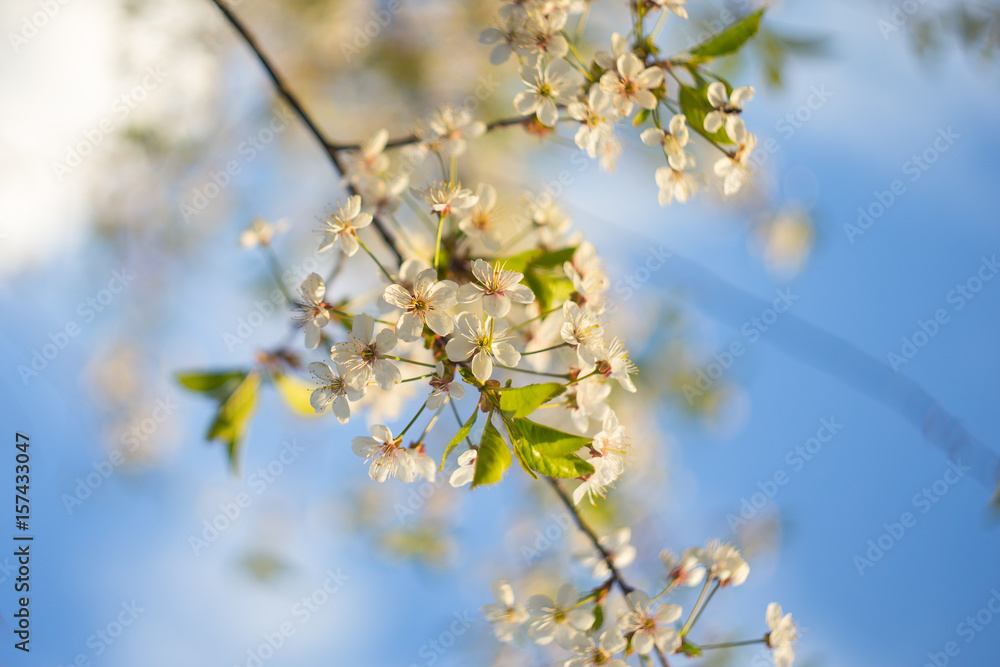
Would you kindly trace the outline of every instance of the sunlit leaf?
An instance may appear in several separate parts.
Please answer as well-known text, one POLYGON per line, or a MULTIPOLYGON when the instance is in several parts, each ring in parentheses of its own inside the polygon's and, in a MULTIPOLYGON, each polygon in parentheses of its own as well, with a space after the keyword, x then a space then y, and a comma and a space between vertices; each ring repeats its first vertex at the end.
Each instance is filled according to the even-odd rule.
POLYGON ((557 383, 532 384, 524 387, 504 389, 500 392, 500 407, 502 411, 512 413, 511 417, 526 417, 542 405, 563 393, 565 390, 563 386, 557 383))
POLYGON ((512 462, 512 455, 510 450, 500 434, 491 422, 487 422, 480 444, 479 451, 477 455, 473 480, 472 488, 485 484, 492 484, 501 481, 504 473, 512 462))
POLYGON ((297 416, 308 418, 316 418, 320 416, 311 405, 310 398, 316 385, 305 381, 294 375, 277 373, 272 376, 274 385, 287 407, 297 416))
POLYGON ((765 9, 760 9, 730 26, 721 32, 698 45, 689 52, 693 61, 704 62, 713 58, 731 54, 736 52, 752 37, 756 34, 765 9))
POLYGON ((458 432, 447 445, 443 454, 441 460, 438 470, 440 472, 443 468, 446 460, 455 447, 466 438, 467 438, 477 419, 479 413, 479 409, 474 409, 472 414, 468 420, 463 424, 458 432))
POLYGON ((231 470, 238 470, 238 449, 248 427, 256 406, 257 394, 261 381, 261 374, 255 371, 248 374, 220 406, 215 419, 209 430, 207 437, 210 440, 216 439, 226 443, 231 470))

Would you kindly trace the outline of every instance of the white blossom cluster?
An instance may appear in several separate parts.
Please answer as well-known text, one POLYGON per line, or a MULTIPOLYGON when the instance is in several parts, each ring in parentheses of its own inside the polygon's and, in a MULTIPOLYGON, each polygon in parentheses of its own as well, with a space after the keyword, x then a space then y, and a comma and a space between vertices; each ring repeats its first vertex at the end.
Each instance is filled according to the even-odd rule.
MULTIPOLYGON (((661 205, 687 201, 702 183, 702 176, 693 171, 696 167, 695 155, 685 149, 689 141, 688 117, 678 111, 679 101, 671 96, 682 84, 689 85, 683 54, 676 60, 658 59, 652 41, 668 11, 686 20, 686 0, 643 2, 647 13, 660 13, 661 20, 648 36, 634 30, 628 39, 617 32, 611 37, 610 51, 599 51, 586 62, 565 33, 568 15, 589 11, 589 1, 516 0, 503 4, 496 26, 483 32, 481 42, 494 45, 490 60, 495 64, 505 63, 513 54, 517 59, 525 89, 514 98, 514 108, 522 115, 534 117, 543 128, 555 128, 560 121, 576 126, 575 144, 593 158, 600 157, 603 167, 612 171, 622 147, 615 128, 639 113, 644 117, 634 119, 638 125, 648 117, 651 126, 640 135, 644 144, 662 147, 666 164, 654 173, 661 205), (668 121, 661 121, 660 111, 675 113, 668 121)), ((751 157, 757 138, 747 131, 740 115, 755 91, 749 86, 738 87, 729 94, 726 83, 717 80, 707 86, 706 97, 711 109, 696 129, 725 154, 714 163, 714 173, 721 179, 725 196, 736 194, 749 179, 751 157), (718 133, 724 130, 728 142, 736 147, 728 150, 717 143, 718 133)))
MULTIPOLYGON (((621 583, 620 574, 615 574, 599 587, 582 594, 572 583, 560 586, 554 598, 534 594, 524 605, 517 602, 511 585, 505 580, 494 581, 493 591, 496 602, 482 607, 482 613, 491 624, 496 638, 503 643, 517 643, 525 635, 539 646, 556 646, 570 653, 560 664, 565 667, 611 666, 624 667, 628 656, 636 654, 647 659, 650 655, 667 656, 678 652, 691 656, 716 648, 759 643, 772 649, 776 667, 792 667, 798 630, 790 614, 783 614, 780 605, 771 602, 764 617, 770 631, 761 638, 722 645, 698 645, 691 642, 689 634, 718 589, 743 584, 749 573, 749 567, 736 549, 728 544, 712 541, 703 548, 689 548, 678 557, 668 549, 659 554, 667 573, 665 586, 654 596, 621 583), (666 601, 679 587, 696 587, 702 585, 702 593, 682 624, 678 621, 685 615, 682 606, 666 601), (605 600, 611 588, 618 585, 625 594, 625 605, 614 620, 604 613, 605 600)), ((611 573, 610 565, 619 571, 629 566, 635 557, 635 549, 630 543, 630 530, 624 527, 599 541, 606 556, 592 550, 578 555, 579 560, 589 565, 595 578, 604 579, 611 573)))

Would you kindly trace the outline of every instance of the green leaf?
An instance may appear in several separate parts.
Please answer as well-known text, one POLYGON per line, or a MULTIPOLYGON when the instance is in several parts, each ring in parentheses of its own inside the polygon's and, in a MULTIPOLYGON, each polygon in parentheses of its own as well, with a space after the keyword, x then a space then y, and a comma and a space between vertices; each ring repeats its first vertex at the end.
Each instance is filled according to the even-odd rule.
POLYGON ((558 383, 545 383, 543 384, 534 384, 523 387, 504 389, 500 392, 500 409, 505 412, 512 413, 511 417, 527 417, 539 407, 545 403, 562 394, 566 389, 558 383))
POLYGON ((704 130, 704 120, 706 116, 713 108, 707 98, 707 86, 696 89, 685 85, 681 85, 679 99, 682 111, 686 117, 688 125, 698 133, 717 143, 729 144, 733 143, 725 131, 724 126, 714 133, 710 133, 704 130))
POLYGON ((530 468, 546 476, 561 478, 574 478, 595 472, 593 466, 575 454, 577 450, 588 445, 591 439, 571 434, 521 418, 514 418, 513 422, 517 435, 516 445, 520 456, 524 458, 530 468))
POLYGON ((477 419, 479 410, 477 406, 471 416, 449 443, 446 448, 442 456, 440 466, 439 464, 438 472, 442 471, 446 460, 449 455, 458 444, 468 436, 477 419))
POLYGON ((320 417, 323 413, 317 413, 313 407, 310 399, 316 385, 291 374, 275 373, 272 377, 272 381, 279 394, 291 412, 297 416, 309 419, 315 419, 320 417))
POLYGON ((638 127, 648 119, 651 114, 650 110, 646 109, 641 109, 635 116, 632 122, 633 127, 638 127))
POLYGON ((570 246, 564 248, 546 251, 535 249, 526 251, 507 258, 495 258, 494 262, 501 263, 505 269, 524 273, 531 266, 542 268, 554 268, 561 267, 567 261, 571 260, 578 246, 570 246))
POLYGON ((216 395, 221 398, 228 395, 235 386, 236 382, 241 381, 246 377, 246 371, 202 372, 198 371, 176 372, 176 377, 180 384, 191 391, 216 395), (233 386, 227 387, 230 382, 233 386))
POLYGON ((512 462, 511 452, 501 435, 491 422, 487 422, 480 444, 479 450, 476 460, 474 475, 471 487, 473 488, 485 484, 492 484, 501 481, 504 473, 512 462))
POLYGON ((231 470, 236 471, 238 467, 238 448, 248 427, 256 406, 257 392, 261 382, 261 373, 254 371, 245 376, 243 380, 221 404, 215 419, 209 430, 207 437, 210 440, 217 439, 223 441, 227 446, 231 470))
POLYGON ((765 10, 762 8, 739 21, 689 51, 693 61, 705 62, 713 58, 734 53, 740 49, 758 30, 761 19, 765 10))
POLYGON ((603 608, 601 604, 597 604, 594 608, 594 621, 590 629, 590 630, 594 632, 598 631, 602 627, 604 620, 603 608))

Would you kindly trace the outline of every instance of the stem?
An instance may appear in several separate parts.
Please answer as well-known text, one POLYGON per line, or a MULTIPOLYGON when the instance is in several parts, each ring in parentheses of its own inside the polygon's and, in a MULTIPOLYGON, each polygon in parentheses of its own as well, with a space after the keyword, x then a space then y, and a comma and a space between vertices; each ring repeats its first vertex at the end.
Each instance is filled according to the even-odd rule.
POLYGON ((680 633, 682 639, 689 632, 698 612, 706 597, 710 585, 712 581, 711 577, 707 577, 698 599, 680 633))
POLYGON ((396 356, 389 356, 387 355, 382 358, 384 358, 426 367, 436 368, 435 364, 432 364, 403 358, 396 356))
POLYGON ((416 421, 422 413, 426 407, 426 401, 421 407, 416 414, 407 425, 403 430, 397 437, 397 439, 401 439, 405 434, 412 426, 416 421))
POLYGON ((419 437, 416 442, 418 443, 422 443, 427 435, 433 427, 440 416, 444 409, 443 403, 438 410, 428 423, 419 437))
POLYGON ((508 330, 510 332, 515 331, 525 326, 530 323, 543 318, 550 314, 554 313, 563 307, 559 306, 543 312, 527 320, 516 326, 512 327, 508 330))
POLYGON ((720 582, 716 582, 716 585, 709 594, 704 603, 698 611, 691 622, 689 623, 692 628, 707 607, 713 597, 720 587, 720 582))
POLYGON ((664 8, 661 9, 661 14, 658 20, 649 36, 650 39, 655 39, 659 32, 662 28, 665 22, 668 12, 668 10, 664 8))
MULTIPOLYGON (((342 317, 349 318, 353 318, 357 315, 353 315, 344 311, 332 308, 328 308, 329 311, 342 317)), ((391 326, 395 326, 394 322, 385 321, 387 320, 377 319, 373 318, 373 321, 384 325, 391 326)))
POLYGON ((433 267, 436 271, 439 269, 441 245, 445 214, 441 212, 438 217, 434 261, 433 267))
POLYGON ((698 645, 698 648, 703 650, 710 649, 715 649, 736 647, 756 644, 761 643, 766 643, 766 639, 755 639, 753 640, 749 640, 714 644, 698 645))
POLYGON ((500 364, 494 364, 495 367, 518 372, 539 376, 550 377, 564 379, 568 379, 569 376, 565 374, 557 374, 535 371, 502 365, 500 364))
POLYGON ((297 303, 296 300, 292 298, 285 284, 281 277, 282 272, 278 258, 272 246, 269 244, 264 247, 265 254, 270 272, 278 288, 287 301, 291 304, 297 303))
POLYGON ((428 374, 407 378, 400 380, 400 384, 401 383, 409 382, 432 377, 436 374, 433 373, 428 374))
POLYGON ((579 44, 582 40, 584 32, 589 16, 591 5, 590 1, 585 4, 584 9, 580 16, 576 28, 574 41, 579 44))
MULTIPOLYGON (((460 427, 464 426, 465 422, 461 419, 454 401, 449 399, 446 403, 450 404, 454 415, 460 427)), ((473 444, 467 435, 465 440, 471 449, 473 444)))
POLYGON ((378 267, 391 283, 395 283, 397 281, 389 272, 362 240, 358 238, 359 244, 377 265, 378 267))
POLYGON ((566 342, 546 348, 522 353, 521 357, 525 356, 541 353, 569 346, 566 342))

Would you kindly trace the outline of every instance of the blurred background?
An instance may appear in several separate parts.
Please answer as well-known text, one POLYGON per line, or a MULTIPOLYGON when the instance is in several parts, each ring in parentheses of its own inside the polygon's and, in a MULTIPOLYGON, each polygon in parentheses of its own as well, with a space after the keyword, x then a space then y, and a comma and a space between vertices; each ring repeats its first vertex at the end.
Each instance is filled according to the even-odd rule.
MULTIPOLYGON (((26 432, 32 440, 33 631, 30 657, 13 650, 14 558, 0 556, 0 661, 36 665, 384 665, 555 664, 556 654, 503 649, 479 615, 494 577, 508 577, 523 598, 562 578, 584 587, 596 582, 569 555, 582 546, 550 491, 517 472, 487 489, 372 483, 348 443, 373 421, 402 425, 418 404, 416 394, 377 399, 347 426, 294 415, 271 388, 264 393, 244 447, 241 474, 230 474, 223 447, 204 440, 214 406, 177 386, 180 370, 247 368, 288 334, 284 308, 266 308, 273 286, 263 254, 239 247, 240 232, 256 217, 289 222, 274 244, 294 287, 310 270, 329 271, 330 257, 314 255, 317 221, 344 193, 322 152, 297 120, 271 124, 287 115, 250 51, 210 2, 191 0, 7 0, 0 8, 0 201, 0 332, 3 438, 26 432)), ((730 201, 709 187, 687 206, 658 207, 652 174, 658 157, 630 133, 615 172, 579 162, 571 142, 508 130, 475 143, 475 178, 495 184, 507 202, 571 176, 557 202, 606 259, 617 323, 640 367, 640 393, 615 406, 630 426, 634 461, 604 506, 587 515, 603 531, 630 524, 641 556, 627 571, 637 584, 653 587, 663 576, 655 554, 721 537, 743 547, 752 569, 747 584, 717 597, 695 633, 703 643, 761 636, 767 602, 780 601, 802 627, 798 665, 993 665, 1000 650, 1000 622, 988 605, 1000 596, 1000 575, 992 569, 1000 536, 989 507, 996 471, 1000 312, 996 169, 1000 3, 940 0, 812 3, 775 1, 749 51, 719 67, 734 84, 757 87, 745 121, 759 137, 754 186, 730 201), (746 353, 725 356, 736 341, 746 353)), ((513 64, 495 68, 477 38, 496 12, 494 3, 329 1, 244 2, 233 5, 323 128, 337 141, 359 141, 383 126, 397 137, 438 106, 492 87, 474 113, 481 120, 509 117, 518 83, 513 64)), ((670 52, 683 50, 759 6, 752 2, 691 1, 691 21, 669 20, 659 42, 670 52)), ((588 35, 628 29, 624 6, 595 3, 588 35)), ((754 648, 712 655, 708 665, 770 665, 768 652, 754 648)), ((13 446, 0 463, 13 487, 13 446)), ((360 253, 345 267, 368 270, 360 253)))

